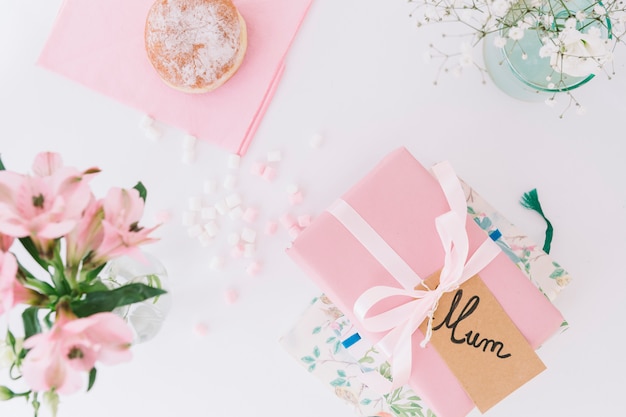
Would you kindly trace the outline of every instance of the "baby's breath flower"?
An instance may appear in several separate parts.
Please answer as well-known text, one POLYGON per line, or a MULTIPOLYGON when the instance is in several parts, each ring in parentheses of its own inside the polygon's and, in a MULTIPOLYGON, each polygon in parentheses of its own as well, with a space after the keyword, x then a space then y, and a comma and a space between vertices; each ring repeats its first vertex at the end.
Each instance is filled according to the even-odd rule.
POLYGON ((524 29, 523 29, 519 27, 513 27, 509 29, 508 36, 513 40, 520 40, 523 38, 524 34, 524 29))
POLYGON ((496 36, 493 41, 494 45, 498 48, 504 48, 505 44, 506 46, 507 41, 506 39, 500 36, 496 36))

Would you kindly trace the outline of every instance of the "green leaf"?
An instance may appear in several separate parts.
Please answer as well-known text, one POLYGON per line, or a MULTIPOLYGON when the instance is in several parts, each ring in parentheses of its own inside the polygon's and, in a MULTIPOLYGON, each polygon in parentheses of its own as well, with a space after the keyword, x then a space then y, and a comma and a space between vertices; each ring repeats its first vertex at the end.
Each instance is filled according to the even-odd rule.
POLYGON ((35 245, 32 240, 28 237, 24 237, 18 239, 23 246, 35 261, 47 271, 48 269, 48 265, 39 255, 39 253, 35 245))
POLYGON ((427 412, 427 417, 436 417, 435 413, 433 412, 429 409, 427 412))
POLYGON ((91 281, 97 277, 98 275, 106 265, 106 263, 104 263, 94 269, 87 272, 85 276, 85 277, 87 281, 91 281))
POLYGON ((141 181, 139 181, 133 188, 137 190, 138 191, 140 196, 145 203, 147 196, 147 190, 141 181))
POLYGON ((97 371, 95 367, 94 367, 90 370, 89 375, 89 379, 88 383, 87 392, 90 391, 94 384, 96 379, 97 373, 97 371))
POLYGON ((109 312, 119 307, 140 302, 167 293, 164 290, 151 287, 147 285, 139 283, 133 283, 108 291, 96 291, 85 294, 82 299, 73 301, 69 304, 72 310, 78 317, 84 317, 101 312, 109 312))
POLYGON ((320 356, 320 351, 318 347, 319 346, 315 346, 313 350, 313 353, 316 358, 319 358, 320 356))
POLYGON ((339 377, 344 377, 345 379, 346 375, 345 371, 344 371, 340 369, 341 370, 337 370, 337 373, 339 377))
POLYGON ((343 386, 347 383, 346 379, 342 378, 337 378, 329 383, 331 384, 329 385, 337 387, 339 386, 343 386))
POLYGON ((308 370, 309 372, 313 372, 315 370, 316 366, 316 365, 314 362, 313 364, 309 366, 308 370))
POLYGON ((6 339, 6 344, 10 346, 14 352, 15 348, 16 340, 13 334, 10 330, 7 330, 6 339))
POLYGON ((301 360, 306 363, 311 363, 315 362, 316 359, 310 356, 304 356, 306 357, 302 357, 301 360))
POLYGON ((361 400, 360 404, 365 405, 369 405, 371 402, 371 400, 367 398, 363 398, 365 399, 361 400))
POLYGON ((316 334, 320 332, 321 330, 321 326, 317 326, 319 327, 314 328, 312 332, 312 334, 316 334))
POLYGON ((102 291, 109 291, 109 287, 108 287, 103 283, 100 281, 96 281, 88 282, 84 281, 79 284, 79 290, 83 293, 88 293, 102 291))
POLYGON ((364 357, 358 360, 358 363, 368 363, 370 364, 375 362, 374 358, 367 356, 364 357))
POLYGON ((327 344, 332 342, 335 341, 336 337, 334 336, 330 336, 332 337, 329 337, 326 341, 327 344))
POLYGON ((552 272, 549 276, 549 278, 554 279, 558 278, 564 275, 565 272, 564 269, 560 268, 552 272))
POLYGON ((337 354, 339 351, 342 345, 340 340, 337 340, 334 345, 333 352, 333 354, 337 354))
POLYGON ((22 317, 24 326, 25 339, 42 332, 41 325, 38 318, 39 307, 29 307, 22 313, 22 317))
POLYGON ((6 169, 1 159, 1 156, 0 158, 0 171, 6 170, 6 169))

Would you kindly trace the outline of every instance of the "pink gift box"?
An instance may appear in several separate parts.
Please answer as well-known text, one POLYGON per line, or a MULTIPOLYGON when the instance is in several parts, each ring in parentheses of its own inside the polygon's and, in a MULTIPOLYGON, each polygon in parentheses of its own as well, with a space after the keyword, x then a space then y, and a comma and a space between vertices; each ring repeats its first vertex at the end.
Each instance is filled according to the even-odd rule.
MULTIPOLYGON (((441 269, 444 261, 444 252, 437 233, 434 219, 450 209, 439 183, 406 149, 402 148, 387 156, 364 178, 342 197, 420 277, 427 277, 441 269)), ((357 328, 361 335, 374 344, 386 334, 369 332, 361 326, 353 311, 354 302, 367 289, 378 285, 401 287, 398 283, 337 219, 328 212, 323 212, 294 242, 288 253, 310 276, 357 328)), ((558 330, 563 321, 561 314, 504 253, 500 254, 478 274, 533 349, 537 348, 558 330)), ((411 377, 408 383, 440 417, 463 417, 474 408, 474 404, 431 343, 422 349, 423 334, 418 330, 413 335, 413 357, 411 377)), ((469 218, 466 225, 471 255, 485 239, 485 233, 469 218)))

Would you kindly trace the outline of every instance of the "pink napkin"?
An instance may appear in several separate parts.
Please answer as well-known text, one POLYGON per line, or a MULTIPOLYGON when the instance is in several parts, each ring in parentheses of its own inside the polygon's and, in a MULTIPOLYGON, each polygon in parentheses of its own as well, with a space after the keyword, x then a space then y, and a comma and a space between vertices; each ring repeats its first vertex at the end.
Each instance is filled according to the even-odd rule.
POLYGON ((41 66, 56 72, 141 111, 160 121, 179 128, 197 137, 214 143, 232 152, 244 154, 255 133, 276 89, 284 68, 285 55, 310 5, 313 0, 233 0, 248 25, 248 49, 242 65, 234 76, 225 85, 210 93, 194 95, 179 92, 165 85, 149 63, 144 47, 144 30, 146 15, 154 0, 65 0, 38 62, 41 66))

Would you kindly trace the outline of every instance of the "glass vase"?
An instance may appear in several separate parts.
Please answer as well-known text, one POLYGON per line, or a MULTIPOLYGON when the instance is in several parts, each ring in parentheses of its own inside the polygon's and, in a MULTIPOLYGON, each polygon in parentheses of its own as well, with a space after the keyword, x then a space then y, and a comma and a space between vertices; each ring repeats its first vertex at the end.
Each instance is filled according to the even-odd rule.
POLYGON ((140 283, 168 291, 168 293, 140 302, 118 308, 113 311, 126 320, 133 331, 135 343, 143 343, 155 337, 161 329, 164 321, 171 308, 171 296, 169 292, 168 277, 167 271, 160 261, 148 254, 144 254, 145 260, 140 260, 127 256, 123 256, 110 261, 100 274, 101 281, 110 288, 116 288, 126 284, 140 283))
MULTIPOLYGON (((513 5, 504 17, 499 30, 486 36, 483 41, 483 54, 485 67, 494 83, 504 92, 517 99, 528 101, 542 101, 558 93, 570 91, 583 85, 590 81, 595 75, 591 74, 584 76, 572 76, 555 70, 550 64, 550 57, 540 57, 539 50, 543 46, 542 39, 546 35, 546 31, 537 24, 526 29, 523 38, 515 41, 509 37, 509 29, 517 24, 524 16, 523 10, 527 10, 526 2, 522 2, 513 5), (494 42, 498 38, 507 39, 504 47, 497 47, 494 42)), ((587 10, 596 2, 588 0, 571 0, 567 2, 553 1, 549 0, 541 3, 537 10, 537 14, 547 14, 549 10, 554 17, 552 25, 554 31, 579 10, 587 10)), ((592 26, 599 27, 604 37, 611 38, 611 23, 607 17, 606 22, 600 22, 587 19, 577 22, 577 29, 592 26)))

